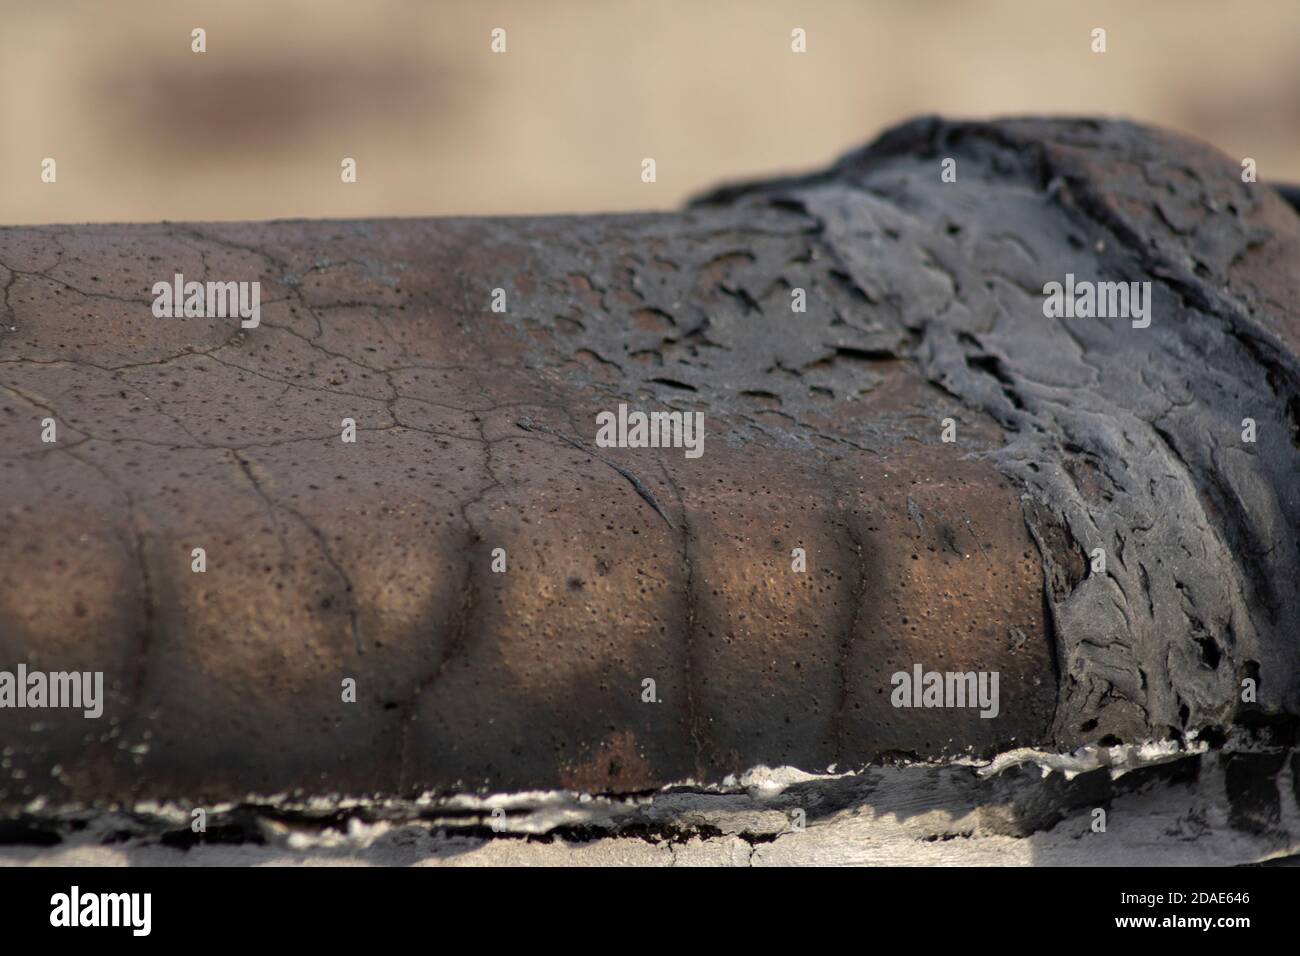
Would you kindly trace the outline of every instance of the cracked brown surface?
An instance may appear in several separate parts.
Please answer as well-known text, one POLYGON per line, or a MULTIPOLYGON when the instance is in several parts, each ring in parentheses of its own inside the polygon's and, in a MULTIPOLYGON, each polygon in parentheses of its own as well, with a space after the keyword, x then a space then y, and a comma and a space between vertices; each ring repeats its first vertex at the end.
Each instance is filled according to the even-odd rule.
POLYGON ((0 666, 104 671, 109 695, 99 721, 71 711, 0 710, 0 801, 237 800, 250 793, 390 795, 541 787, 622 793, 737 773, 758 764, 850 769, 875 761, 1160 738, 1233 722, 1240 676, 1258 675, 1264 712, 1295 712, 1295 477, 1296 215, 1265 187, 1242 186, 1229 159, 1122 123, 920 124, 905 126, 821 176, 729 190, 676 215, 23 228, 0 230, 0 481, 7 490, 0 518, 0 666), (1068 270, 1156 279, 1154 334, 1043 319, 1040 286, 1068 270), (687 460, 680 449, 594 449, 595 415, 619 404, 705 412, 704 457, 687 460), (1000 715, 890 707, 890 674, 913 666, 1000 672, 1000 715), (244 331, 236 319, 154 318, 150 286, 179 272, 188 279, 262 282, 261 326, 244 331), (1242 462, 1225 432, 1244 403, 1274 438, 1242 462), (1090 530, 1113 556, 1110 584, 1085 575, 1090 530), (962 186, 939 184, 937 156, 960 156, 962 186), (1234 405, 1222 387, 1237 380, 1253 392, 1234 405), (58 420, 58 443, 40 442, 44 417, 58 420), (341 419, 356 419, 357 443, 340 442, 341 419), (642 679, 656 680, 659 704, 641 702, 642 679), (793 547, 807 549, 808 573, 791 571, 793 547), (807 290, 807 313, 789 311, 794 287, 807 290), (190 571, 192 548, 207 550, 207 573, 190 571), (1117 369, 1144 376, 1150 404, 1117 369), (507 290, 506 314, 488 309, 496 287, 507 290), (939 441, 947 417, 959 423, 956 444, 939 441), (508 572, 490 571, 496 547, 508 552, 508 572), (351 677, 359 699, 342 703, 339 682, 351 677))

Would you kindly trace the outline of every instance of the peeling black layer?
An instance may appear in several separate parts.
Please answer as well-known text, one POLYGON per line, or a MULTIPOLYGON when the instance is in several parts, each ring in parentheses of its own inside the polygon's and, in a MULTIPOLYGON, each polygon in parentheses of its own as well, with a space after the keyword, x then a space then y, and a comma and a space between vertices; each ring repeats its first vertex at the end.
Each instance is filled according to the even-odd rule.
POLYGON ((1298 712, 1300 462, 1297 290, 1296 220, 1267 187, 1243 184, 1233 162, 1198 146, 1130 124, 1033 120, 981 125, 926 119, 901 126, 818 177, 723 190, 701 203, 797 204, 820 221, 825 241, 861 286, 875 285, 891 328, 920 337, 914 354, 928 378, 1002 424, 1008 445, 991 457, 1035 502, 1027 512, 1042 551, 1064 682, 1053 735, 1057 744, 1152 738, 1230 724, 1241 708, 1242 679, 1255 678, 1263 708, 1298 712), (1064 280, 1067 272, 1080 279, 1152 281, 1154 319, 1144 330, 1123 319, 1047 319, 1042 310, 1044 283, 1064 280), (1083 574, 1076 566, 1098 546, 1107 552, 1106 574, 1083 574), (958 182, 940 183, 940 161, 957 159, 958 182), (1242 443, 1243 418, 1257 421, 1258 443, 1242 443))
POLYGON ((1270 188, 1242 185, 1231 162, 1187 142, 1119 123, 948 124, 932 119, 904 126, 817 176, 725 190, 677 216, 0 229, 7 334, 0 338, 0 477, 10 494, 0 518, 0 665, 105 671, 110 692, 104 720, 0 710, 0 801, 237 800, 252 792, 388 794, 545 788, 628 793, 687 779, 716 781, 760 763, 823 771, 906 757, 936 758, 1216 733, 1235 720, 1296 711, 1297 599, 1297 217, 1270 188), (173 274, 263 282, 263 324, 152 318, 148 287, 173 274), (595 415, 620 403, 706 413, 705 455, 592 447, 595 415), (1043 317, 1041 287, 1065 276, 1153 281, 1153 325, 1043 317), (890 676, 912 667, 1001 673, 1001 713, 891 707, 890 676), (60 421, 59 445, 39 442, 44 416, 60 421), (358 420, 358 445, 338 442, 341 418, 358 420), (1258 421, 1260 442, 1240 444, 1240 418, 1258 421), (210 552, 205 576, 189 571, 194 545, 210 552), (1258 681, 1259 703, 1240 704, 1243 677, 1258 681), (358 680, 357 704, 340 702, 341 678, 358 680), (958 159, 958 183, 940 182, 943 157, 958 159), (1088 571, 1093 547, 1107 551, 1107 574, 1088 571), (493 548, 508 550, 509 572, 490 572, 493 548), (656 679, 661 704, 642 702, 643 679, 656 679), (808 572, 791 571, 792 548, 808 550, 808 572), (493 289, 507 290, 508 312, 490 312, 493 289), (943 419, 957 421, 957 442, 940 441, 943 419))

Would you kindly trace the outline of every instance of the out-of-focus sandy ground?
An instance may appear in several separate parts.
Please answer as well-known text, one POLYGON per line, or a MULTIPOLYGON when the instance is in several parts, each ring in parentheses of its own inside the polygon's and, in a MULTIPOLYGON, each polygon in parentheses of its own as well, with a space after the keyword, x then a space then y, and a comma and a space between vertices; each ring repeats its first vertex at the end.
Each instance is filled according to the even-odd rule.
POLYGON ((0 223, 558 212, 669 208, 720 180, 816 167, 901 119, 927 112, 969 117, 1025 113, 1120 115, 1171 127, 1209 140, 1234 157, 1255 157, 1261 179, 1300 181, 1300 1, 1288 0, 526 0, 0 0, 0 223), (359 183, 340 183, 340 160, 357 158, 359 183), (490 30, 507 29, 508 53, 489 52, 490 30), (790 52, 790 30, 807 30, 808 53, 790 52), (58 183, 40 182, 42 158, 56 158, 58 183), (190 52, 190 30, 207 29, 207 53, 190 52), (658 183, 642 184, 639 163, 656 158, 658 183), (1090 52, 1090 31, 1107 29, 1108 52, 1090 52))

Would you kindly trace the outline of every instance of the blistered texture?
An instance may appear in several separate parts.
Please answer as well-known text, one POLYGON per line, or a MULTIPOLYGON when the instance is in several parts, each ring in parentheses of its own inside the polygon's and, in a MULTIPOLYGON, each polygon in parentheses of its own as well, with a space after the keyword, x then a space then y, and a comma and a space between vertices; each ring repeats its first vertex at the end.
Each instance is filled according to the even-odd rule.
POLYGON ((962 126, 908 125, 819 177, 724 191, 683 214, 574 218, 32 228, 0 231, 4 316, 0 348, 0 668, 104 670, 110 690, 101 720, 65 711, 0 710, 0 801, 238 800, 250 793, 381 794, 546 788, 628 793, 682 780, 715 781, 761 764, 817 771, 908 757, 987 756, 1016 747, 1159 738, 1234 720, 1239 677, 1256 676, 1265 710, 1294 707, 1295 575, 1295 320, 1287 275, 1297 219, 1266 187, 1241 186, 1227 160, 1128 126, 1042 123, 962 126), (1042 317, 1042 282, 1095 270, 1157 282, 1151 329, 1042 317), (595 448, 596 415, 619 406, 705 413, 705 450, 595 448), (151 287, 180 271, 188 280, 261 281, 261 321, 153 317, 151 287), (1000 710, 891 707, 893 672, 935 670, 999 673, 1000 710), (1258 419, 1261 442, 1244 448, 1235 421, 1258 419), (1107 575, 1087 575, 1087 551, 1108 550, 1107 575), (940 182, 939 158, 958 157, 958 183, 940 182), (40 441, 45 417, 58 421, 58 443, 40 441), (343 418, 357 421, 356 444, 339 440, 343 418), (206 549, 206 573, 190 570, 194 547, 206 549), (492 572, 493 549, 505 549, 508 570, 492 572), (341 700, 344 679, 356 680, 357 702, 341 700), (806 550, 807 572, 792 570, 793 549, 806 550))
POLYGON ((796 202, 821 224, 824 241, 896 327, 919 337, 914 356, 927 378, 1000 422, 1007 446, 987 458, 1028 492, 1026 512, 1043 555, 1063 682, 1053 735, 1059 744, 1173 734, 1230 723, 1249 677, 1266 709, 1297 711, 1297 661, 1300 656, 1300 472, 1300 332, 1297 218, 1269 187, 1243 183, 1237 164, 1197 144, 1123 123, 1026 121, 986 125, 923 120, 901 127, 820 177, 719 194, 714 202, 796 202), (1092 281, 1151 281, 1151 326, 1142 328, 1124 318, 1047 318, 1043 308, 1045 282, 1064 282, 1067 273, 1092 281), (1098 547, 1108 556, 1105 574, 1089 574, 1081 559, 1098 547), (937 184, 939 162, 956 159, 957 182, 937 184), (1247 418, 1257 425, 1257 441, 1242 441, 1247 418))

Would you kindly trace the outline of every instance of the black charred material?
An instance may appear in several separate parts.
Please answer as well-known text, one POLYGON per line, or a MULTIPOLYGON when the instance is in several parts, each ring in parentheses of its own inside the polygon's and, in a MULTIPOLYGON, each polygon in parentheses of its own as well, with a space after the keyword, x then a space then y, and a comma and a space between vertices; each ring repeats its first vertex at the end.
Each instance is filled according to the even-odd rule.
POLYGON ((987 757, 1004 750, 1222 737, 1236 722, 1297 715, 1300 530, 1300 219, 1271 186, 1242 183, 1235 162, 1179 137, 1123 123, 1033 120, 980 124, 922 120, 897 128, 818 175, 721 189, 677 215, 22 228, 0 230, 4 315, 0 344, 0 667, 105 672, 104 717, 67 710, 0 710, 0 803, 95 803, 136 799, 239 800, 252 793, 392 795, 541 788, 630 793, 688 779, 714 782, 758 764, 847 769, 900 758, 987 757), (261 281, 261 325, 243 330, 236 318, 155 319, 150 288, 177 272, 192 280, 261 281), (595 447, 596 414, 618 407, 705 414, 705 451, 595 447), (893 674, 913 669, 1000 674, 999 710, 892 707, 893 674), (1066 279, 1151 282, 1150 320, 1047 317, 1043 288, 1066 279), (357 421, 357 443, 340 442, 342 419, 357 421), (58 422, 58 442, 41 442, 43 419, 58 422), (206 549, 207 571, 190 570, 195 547, 206 549))

